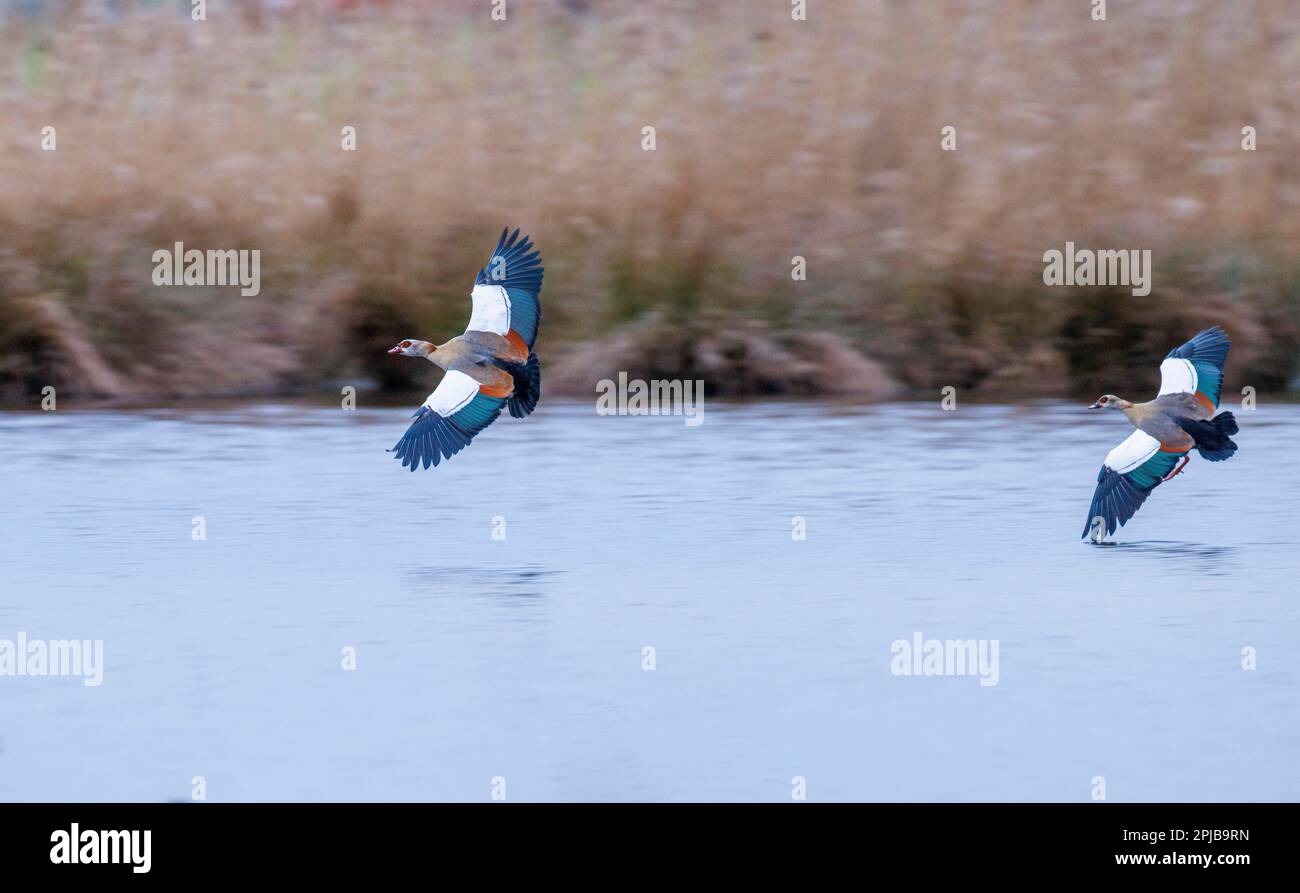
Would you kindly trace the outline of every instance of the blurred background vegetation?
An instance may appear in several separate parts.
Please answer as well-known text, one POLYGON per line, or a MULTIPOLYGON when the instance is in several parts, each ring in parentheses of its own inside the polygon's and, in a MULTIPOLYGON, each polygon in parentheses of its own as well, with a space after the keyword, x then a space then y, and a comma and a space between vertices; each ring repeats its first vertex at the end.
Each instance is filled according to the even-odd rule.
POLYGON ((70 396, 147 400, 181 396, 290 394, 357 382, 398 390, 429 377, 383 352, 403 336, 445 341, 468 321, 468 290, 502 226, 521 226, 537 240, 547 265, 540 350, 550 390, 591 394, 591 382, 615 374, 705 377, 710 394, 889 395, 954 386, 992 395, 1153 394, 1158 358, 1206 324, 1221 323, 1235 339, 1227 386, 1279 391, 1295 384, 1300 333, 1300 17, 1292 0, 1111 2, 1107 22, 1091 21, 1085 1, 820 0, 796 23, 786 2, 511 0, 506 22, 491 21, 491 2, 209 2, 206 22, 191 21, 188 2, 8 2, 0 11, 0 401, 27 402, 49 383, 70 396), (1134 298, 1127 288, 1044 288, 1042 253, 1071 239, 1081 247, 1152 249, 1155 269, 1151 296, 1134 298), (259 248, 263 290, 153 287, 151 252, 179 241, 191 248, 259 248), (940 129, 957 128, 957 152, 940 151, 940 129), (343 126, 358 128, 358 151, 341 150, 343 126), (41 151, 41 129, 57 128, 57 152, 41 151), (1241 150, 1245 125, 1258 128, 1258 151, 1241 150), (807 258, 807 281, 792 281, 791 257, 807 258), (644 126, 656 127, 657 150, 642 150, 644 126))

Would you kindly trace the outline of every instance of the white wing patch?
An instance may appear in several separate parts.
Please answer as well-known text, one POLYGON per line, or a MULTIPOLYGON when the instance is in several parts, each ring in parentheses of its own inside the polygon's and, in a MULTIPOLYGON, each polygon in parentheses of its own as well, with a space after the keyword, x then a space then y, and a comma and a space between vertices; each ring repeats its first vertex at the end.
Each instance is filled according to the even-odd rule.
POLYGON ((1140 430, 1135 430, 1129 437, 1107 454, 1104 465, 1122 474, 1133 471, 1157 453, 1161 445, 1159 440, 1140 430))
POLYGON ((1195 367, 1189 360, 1171 357, 1165 359, 1161 364, 1160 368, 1162 379, 1158 395, 1185 393, 1197 393, 1198 376, 1195 367))
POLYGON ((469 403, 479 391, 479 383, 463 372, 452 370, 447 372, 435 391, 429 395, 424 404, 441 416, 448 417, 469 403))
POLYGON ((488 331, 505 337, 510 328, 510 301, 505 288, 498 285, 481 285, 474 285, 471 295, 473 306, 472 315, 465 331, 488 331))

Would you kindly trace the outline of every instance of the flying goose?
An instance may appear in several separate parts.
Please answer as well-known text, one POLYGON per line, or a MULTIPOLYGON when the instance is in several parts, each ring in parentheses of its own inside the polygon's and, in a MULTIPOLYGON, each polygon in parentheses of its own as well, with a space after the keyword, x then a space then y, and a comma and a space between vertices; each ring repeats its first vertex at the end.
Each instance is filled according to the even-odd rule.
POLYGON ((478 272, 471 294, 472 312, 465 332, 440 345, 408 338, 389 350, 388 354, 425 358, 446 371, 443 379, 418 410, 411 425, 391 451, 413 472, 422 464, 425 469, 458 453, 506 407, 512 417, 523 418, 533 411, 540 396, 540 365, 533 351, 540 320, 539 294, 544 270, 528 236, 519 239, 519 229, 508 236, 504 229, 487 267, 478 272))
POLYGON ((1194 447, 1204 459, 1214 462, 1229 459, 1238 447, 1229 437, 1239 431, 1231 411, 1215 415, 1219 402, 1223 371, 1230 345, 1226 332, 1213 325, 1169 353, 1160 365, 1161 385, 1156 399, 1139 405, 1112 395, 1103 395, 1088 408, 1121 409, 1137 430, 1108 454, 1099 473, 1083 537, 1100 541, 1103 522, 1106 534, 1113 534, 1133 516, 1155 487, 1182 472, 1194 447))

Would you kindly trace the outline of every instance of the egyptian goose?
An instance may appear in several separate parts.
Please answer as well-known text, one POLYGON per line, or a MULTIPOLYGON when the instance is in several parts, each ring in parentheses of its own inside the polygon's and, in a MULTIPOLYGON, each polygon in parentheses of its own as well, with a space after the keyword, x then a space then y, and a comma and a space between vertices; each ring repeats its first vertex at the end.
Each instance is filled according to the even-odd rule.
POLYGON ((1137 430, 1108 454, 1099 473, 1083 537, 1101 541, 1100 519, 1104 520, 1106 534, 1113 534, 1134 515, 1155 487, 1179 474, 1190 459, 1190 452, 1194 447, 1204 459, 1214 462, 1229 459, 1238 447, 1229 437, 1239 431, 1231 411, 1215 415, 1219 403, 1222 378, 1230 343, 1225 331, 1213 325, 1169 353, 1160 365, 1161 385, 1156 399, 1139 405, 1109 394, 1101 397, 1088 408, 1121 409, 1137 430))
POLYGON ((472 313, 465 332, 440 345, 413 339, 404 340, 387 352, 393 355, 424 358, 447 371, 440 383, 414 415, 414 420, 392 451, 413 472, 422 464, 425 469, 461 451, 507 407, 512 417, 522 418, 533 412, 540 396, 540 365, 533 351, 540 320, 539 294, 544 271, 538 254, 527 236, 520 239, 518 229, 507 237, 508 229, 503 231, 487 267, 478 272, 471 294, 472 313))

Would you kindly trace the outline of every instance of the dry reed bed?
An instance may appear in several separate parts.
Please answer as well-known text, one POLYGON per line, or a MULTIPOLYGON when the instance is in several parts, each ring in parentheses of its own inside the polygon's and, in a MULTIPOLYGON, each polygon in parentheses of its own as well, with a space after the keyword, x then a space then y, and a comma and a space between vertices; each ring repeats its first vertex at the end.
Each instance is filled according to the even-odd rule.
MULTIPOLYGON (((1284 387, 1295 371, 1300 312, 1299 33, 1296 2, 1264 0, 1233 5, 1166 0, 1110 8, 1110 22, 1091 22, 1086 3, 829 2, 814 4, 809 22, 791 22, 786 5, 618 1, 575 12, 576 3, 511 4, 509 21, 494 24, 478 6, 396 7, 356 15, 186 19, 143 13, 111 25, 82 19, 6 25, 0 43, 0 246, 0 398, 16 400, 51 382, 74 396, 269 393, 366 376, 395 387, 409 383, 382 352, 398 336, 450 337, 467 318, 467 289, 501 225, 524 226, 548 260, 542 348, 573 388, 617 370, 574 368, 572 363, 659 363, 658 374, 721 373, 699 355, 731 327, 753 363, 785 353, 748 346, 765 331, 774 345, 832 330, 906 386, 1049 394, 1113 384, 1118 365, 1137 384, 1151 381, 1150 361, 1202 323, 1223 322, 1236 336, 1235 377, 1264 389, 1284 387), (1070 240, 1097 248, 1151 248, 1156 288, 1146 300, 1117 289, 1044 289, 1041 254, 1070 240), (263 289, 254 299, 230 289, 154 288, 150 253, 179 240, 189 247, 260 249, 263 289), (564 369, 565 344, 605 339, 625 326, 617 340, 636 349, 575 351, 564 369), (358 127, 359 151, 341 151, 340 128, 358 127), (58 151, 39 151, 40 129, 57 126, 58 151), (957 127, 958 151, 939 151, 940 128, 957 127), (1259 150, 1241 151, 1244 124, 1259 128, 1259 150), (791 281, 791 256, 807 257, 808 281, 791 281), (657 128, 657 151, 641 150, 642 126, 657 128)), ((732 381, 724 391, 782 392, 778 369, 732 381)), ((804 364, 795 392, 816 390, 804 364)))

